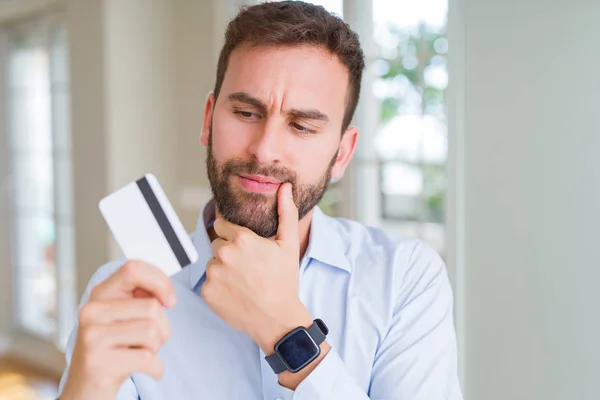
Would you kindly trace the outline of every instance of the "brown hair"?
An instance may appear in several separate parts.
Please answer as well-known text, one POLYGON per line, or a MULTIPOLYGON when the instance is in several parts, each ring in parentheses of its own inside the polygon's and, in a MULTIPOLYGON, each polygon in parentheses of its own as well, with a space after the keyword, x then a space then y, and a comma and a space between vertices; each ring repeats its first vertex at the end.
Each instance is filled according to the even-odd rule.
POLYGON ((358 35, 340 18, 326 11, 323 7, 300 1, 282 1, 265 3, 243 7, 237 15, 228 25, 225 35, 225 42, 221 50, 218 62, 216 82, 214 92, 215 100, 218 96, 227 70, 229 57, 233 50, 241 46, 294 46, 305 45, 320 46, 337 56, 342 63, 347 67, 349 74, 349 89, 345 113, 342 125, 342 133, 348 128, 352 119, 359 99, 362 75, 365 66, 364 55, 360 45, 358 35))

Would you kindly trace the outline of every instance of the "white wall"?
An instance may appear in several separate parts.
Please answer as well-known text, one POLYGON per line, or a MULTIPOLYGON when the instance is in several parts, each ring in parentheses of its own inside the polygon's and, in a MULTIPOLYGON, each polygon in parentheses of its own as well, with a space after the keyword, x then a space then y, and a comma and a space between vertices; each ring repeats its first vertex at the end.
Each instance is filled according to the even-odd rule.
POLYGON ((70 0, 68 7, 72 50, 73 132, 76 154, 77 249, 87 249, 78 253, 78 286, 81 293, 94 271, 118 253, 97 208, 98 200, 107 193, 147 172, 155 173, 187 228, 193 228, 197 218, 196 211, 186 212, 181 205, 181 191, 188 185, 196 185, 203 176, 204 160, 203 148, 197 139, 200 134, 205 97, 212 86, 215 61, 211 31, 212 7, 209 1, 178 0, 173 2, 138 0, 125 2, 117 0, 91 0, 84 2, 70 0))
POLYGON ((84 2, 69 0, 67 8, 67 25, 70 51, 71 97, 73 152, 73 169, 75 208, 77 299, 80 298, 91 275, 106 260, 108 253, 107 229, 98 211, 97 202, 107 191, 108 181, 106 164, 107 154, 107 137, 105 73, 103 9, 102 0, 91 0, 84 2))
POLYGON ((465 106, 464 127, 458 142, 464 141, 465 226, 466 260, 466 339, 468 400, 593 400, 599 397, 598 380, 600 373, 600 251, 600 45, 600 2, 593 0, 464 0, 465 41, 453 44, 453 50, 464 45, 465 106))
MULTIPOLYGON (((107 148, 106 166, 107 170, 107 190, 112 191, 148 173, 155 173, 169 199, 174 197, 177 187, 177 156, 178 130, 175 93, 174 3, 160 0, 106 0, 103 5, 104 17, 104 65, 107 148)), ((112 240, 110 259, 122 256, 116 246, 112 240)))
POLYGON ((148 172, 156 174, 166 192, 174 193, 177 182, 170 178, 175 177, 177 136, 178 130, 175 99, 174 3, 160 0, 107 0, 104 5, 104 51, 107 104, 106 115, 109 153, 107 160, 109 189, 113 190, 148 172))

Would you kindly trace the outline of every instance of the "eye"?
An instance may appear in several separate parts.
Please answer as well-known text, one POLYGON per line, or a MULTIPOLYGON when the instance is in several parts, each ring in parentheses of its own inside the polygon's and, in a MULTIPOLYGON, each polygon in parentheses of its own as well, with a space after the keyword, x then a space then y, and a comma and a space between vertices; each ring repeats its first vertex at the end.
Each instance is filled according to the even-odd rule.
POLYGON ((250 111, 236 110, 235 109, 234 114, 236 114, 241 118, 247 120, 254 118, 259 118, 259 115, 251 112, 250 111))
POLYGON ((291 125, 291 127, 301 134, 311 134, 316 132, 297 123, 293 122, 289 124, 291 125))

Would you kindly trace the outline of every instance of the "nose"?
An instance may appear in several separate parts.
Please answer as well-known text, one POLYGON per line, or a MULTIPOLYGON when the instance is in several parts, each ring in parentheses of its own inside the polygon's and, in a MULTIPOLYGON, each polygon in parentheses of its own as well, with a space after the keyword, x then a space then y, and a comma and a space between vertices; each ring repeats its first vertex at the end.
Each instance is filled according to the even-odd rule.
POLYGON ((284 131, 279 127, 277 125, 275 121, 267 120, 262 126, 262 127, 256 130, 254 139, 249 149, 250 154, 254 157, 259 164, 264 165, 269 165, 278 163, 281 161, 283 149, 284 131))

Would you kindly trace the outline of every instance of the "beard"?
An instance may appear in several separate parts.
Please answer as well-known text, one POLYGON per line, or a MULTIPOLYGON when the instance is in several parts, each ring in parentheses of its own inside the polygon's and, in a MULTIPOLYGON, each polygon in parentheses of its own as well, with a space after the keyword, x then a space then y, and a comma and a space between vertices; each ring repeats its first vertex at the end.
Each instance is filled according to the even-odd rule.
POLYGON ((248 228, 261 237, 270 238, 276 235, 279 223, 278 208, 278 198, 264 194, 234 189, 234 180, 241 174, 269 176, 282 182, 291 182, 293 199, 298 209, 298 216, 300 220, 309 213, 320 201, 327 190, 331 177, 331 172, 337 158, 337 152, 331 161, 327 169, 317 184, 299 184, 297 174, 288 168, 273 165, 269 166, 261 166, 255 161, 245 161, 241 159, 231 159, 222 164, 218 164, 214 157, 212 145, 212 125, 208 141, 208 151, 206 161, 207 172, 213 195, 219 212, 228 221, 234 224, 248 228))

